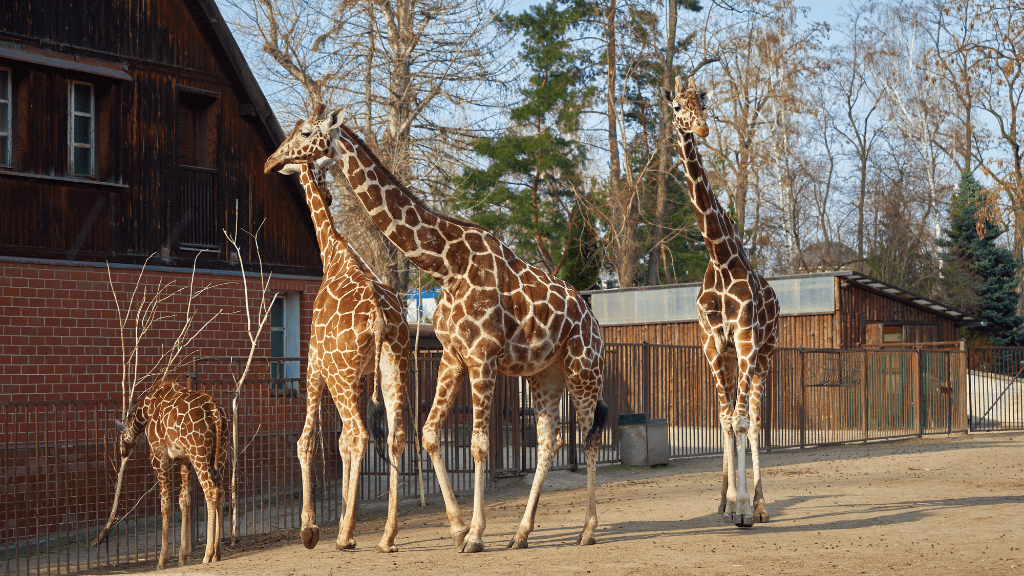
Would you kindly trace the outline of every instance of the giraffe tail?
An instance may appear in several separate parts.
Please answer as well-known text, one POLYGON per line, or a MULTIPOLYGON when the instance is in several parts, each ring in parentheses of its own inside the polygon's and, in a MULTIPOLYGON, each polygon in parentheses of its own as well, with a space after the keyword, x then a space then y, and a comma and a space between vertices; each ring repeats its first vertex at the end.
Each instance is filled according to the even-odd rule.
POLYGON ((374 384, 373 391, 367 406, 367 427, 374 444, 376 454, 390 466, 391 463, 387 448, 387 422, 386 413, 381 396, 381 379, 380 360, 383 341, 384 317, 378 306, 378 321, 375 333, 374 384))
POLYGON ((211 477, 216 485, 220 487, 220 476, 221 478, 220 465, 219 458, 221 446, 220 445, 223 427, 223 413, 220 407, 211 402, 215 416, 214 420, 215 430, 215 436, 214 451, 211 468, 211 477))
POLYGON ((600 437, 606 425, 609 412, 608 406, 603 400, 599 399, 596 406, 594 414, 594 419, 591 427, 585 439, 585 449, 589 449, 595 440, 600 444, 600 437))

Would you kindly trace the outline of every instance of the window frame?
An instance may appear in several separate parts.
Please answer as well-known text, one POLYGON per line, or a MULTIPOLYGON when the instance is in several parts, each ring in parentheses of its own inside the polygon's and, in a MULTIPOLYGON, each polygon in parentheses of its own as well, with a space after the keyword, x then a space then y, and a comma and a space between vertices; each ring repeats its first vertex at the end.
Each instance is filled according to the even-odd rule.
POLYGON ((72 177, 86 179, 96 179, 96 88, 94 83, 85 82, 72 79, 69 83, 69 96, 68 107, 69 113, 68 136, 69 150, 68 163, 68 174, 72 177), (89 90, 89 113, 77 112, 75 105, 75 92, 76 86, 86 86, 89 90), (86 117, 90 119, 89 128, 88 143, 79 143, 75 141, 75 121, 77 117, 86 117), (76 171, 75 154, 77 148, 86 148, 90 149, 89 174, 81 174, 76 171))
POLYGON ((7 133, 0 132, 0 137, 5 136, 7 137, 6 157, 0 153, 0 167, 11 168, 13 163, 13 70, 8 67, 0 67, 0 72, 7 72, 6 92, 7 96, 6 99, 0 98, 0 103, 7 103, 6 121, 7 127, 7 133))

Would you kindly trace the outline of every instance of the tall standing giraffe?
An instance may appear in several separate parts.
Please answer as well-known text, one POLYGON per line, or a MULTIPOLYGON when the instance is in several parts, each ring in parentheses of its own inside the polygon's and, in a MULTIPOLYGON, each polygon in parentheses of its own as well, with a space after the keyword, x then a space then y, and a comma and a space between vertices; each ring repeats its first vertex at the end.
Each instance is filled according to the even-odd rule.
POLYGON ((378 450, 382 450, 384 427, 376 389, 379 385, 383 395, 388 429, 387 440, 390 469, 388 519, 378 548, 380 552, 396 552, 398 463, 405 446, 402 412, 408 375, 409 333, 398 296, 393 288, 382 283, 335 229, 327 209, 326 184, 323 171, 312 163, 285 166, 281 173, 299 172, 316 231, 325 275, 314 303, 307 369, 307 413, 298 448, 303 485, 302 525, 300 534, 306 548, 313 549, 320 538, 312 500, 312 443, 325 383, 344 423, 338 442, 343 467, 342 484, 344 511, 339 523, 337 549, 354 549, 355 513, 359 474, 368 436, 359 414, 364 375, 376 373, 372 403, 367 406, 368 419, 378 450))
POLYGON ((161 496, 162 539, 157 568, 165 568, 170 552, 168 544, 169 524, 173 515, 171 483, 172 465, 180 465, 181 483, 179 501, 182 517, 181 540, 179 550, 179 565, 184 566, 192 546, 190 514, 190 480, 189 463, 194 468, 207 504, 206 548, 203 563, 219 561, 221 555, 222 507, 224 496, 221 470, 227 465, 229 442, 228 434, 229 428, 226 414, 208 395, 179 385, 167 377, 151 386, 129 411, 126 423, 117 423, 121 433, 119 448, 121 459, 127 459, 144 429, 149 446, 150 460, 157 478, 161 496))
POLYGON ((735 224, 712 192, 697 146, 696 136, 705 137, 709 134, 703 115, 706 95, 697 92, 692 77, 684 91, 681 78, 676 77, 675 92, 665 90, 664 96, 674 111, 673 123, 677 131, 678 144, 699 229, 703 235, 710 259, 697 299, 703 349, 713 373, 719 402, 719 418, 723 433, 723 481, 719 512, 726 520, 742 527, 751 527, 756 522, 767 522, 769 517, 764 507, 758 451, 759 412, 762 389, 769 370, 777 338, 778 301, 772 288, 750 265, 735 224), (753 512, 747 490, 745 456, 748 438, 750 445, 755 487, 753 512))
POLYGON ((375 225, 412 261, 442 286, 442 296, 434 315, 435 332, 445 349, 438 370, 437 392, 423 429, 423 445, 431 458, 444 497, 454 544, 461 553, 482 551, 485 525, 483 495, 492 397, 497 373, 528 378, 539 428, 537 468, 526 511, 509 548, 527 548, 544 480, 561 440, 558 431, 559 400, 567 388, 573 402, 581 429, 588 430, 586 441, 588 503, 583 530, 577 544, 593 544, 597 523, 595 486, 596 458, 608 409, 600 398, 602 390, 603 346, 599 325, 581 296, 568 284, 522 261, 494 235, 476 225, 432 212, 384 167, 362 140, 344 124, 341 110, 326 115, 319 111, 300 125, 265 163, 267 174, 289 163, 314 161, 324 156, 336 160, 375 225), (438 431, 448 414, 465 375, 469 374, 474 406, 471 451, 475 465, 474 508, 470 527, 465 525, 440 452, 438 431))

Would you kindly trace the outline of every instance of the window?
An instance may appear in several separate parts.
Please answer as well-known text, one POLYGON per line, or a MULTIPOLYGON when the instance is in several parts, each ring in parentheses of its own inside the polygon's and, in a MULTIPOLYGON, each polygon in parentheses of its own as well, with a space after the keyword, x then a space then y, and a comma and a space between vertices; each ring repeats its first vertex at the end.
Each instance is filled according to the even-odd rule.
POLYGON ((93 85, 79 82, 72 82, 70 88, 70 95, 71 107, 69 137, 71 145, 70 152, 71 173, 75 176, 93 177, 95 173, 94 143, 95 113, 94 90, 93 85))
POLYGON ((299 356, 298 348, 300 293, 287 293, 278 295, 271 307, 270 318, 270 362, 272 383, 270 393, 271 397, 299 397, 299 361, 293 360, 299 356))
POLYGON ((0 69, 0 166, 11 167, 11 155, 12 107, 11 100, 12 96, 11 77, 11 71, 8 69, 0 69))
POLYGON ((900 343, 903 341, 902 334, 902 326, 898 325, 886 325, 883 329, 883 343, 900 343))

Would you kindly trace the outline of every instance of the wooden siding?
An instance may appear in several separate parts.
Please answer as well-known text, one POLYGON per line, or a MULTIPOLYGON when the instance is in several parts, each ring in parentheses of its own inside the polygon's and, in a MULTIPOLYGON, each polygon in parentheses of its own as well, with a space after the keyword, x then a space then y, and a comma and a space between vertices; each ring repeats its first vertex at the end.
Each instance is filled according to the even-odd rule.
POLYGON ((944 342, 960 340, 960 330, 954 321, 945 316, 910 303, 865 288, 857 284, 840 280, 840 311, 841 341, 846 348, 860 348, 866 343, 866 327, 868 323, 879 322, 902 324, 938 324, 938 340, 944 342))
MULTIPOLYGON (((700 326, 695 320, 690 322, 619 326, 602 326, 602 334, 606 343, 635 343, 648 342, 654 344, 666 344, 700 346, 700 326)), ((790 347, 827 348, 835 347, 834 327, 835 315, 821 314, 822 315, 784 316, 780 318, 778 347, 790 347)))
POLYGON ((179 93, 190 89, 205 92, 210 98, 209 123, 216 131, 211 158, 214 215, 204 214, 221 251, 202 255, 200 267, 229 268, 228 246, 221 229, 234 230, 237 205, 239 230, 260 231, 260 254, 271 269, 319 275, 320 265, 315 235, 301 189, 292 178, 263 174, 263 163, 273 151, 265 125, 254 116, 249 96, 238 91, 237 70, 232 70, 221 45, 210 40, 210 23, 195 20, 204 13, 196 0, 126 1, 122 0, 29 2, 0 0, 0 40, 30 48, 56 51, 59 44, 62 57, 74 54, 121 64, 133 80, 127 81, 1 58, 0 65, 13 69, 15 127, 13 168, 0 170, 0 254, 58 259, 137 262, 154 252, 162 265, 190 266, 195 252, 178 248, 186 213, 182 197, 183 175, 177 164, 177 122, 179 93), (93 182, 67 178, 68 82, 75 79, 96 85, 96 142, 97 176, 93 182))
MULTIPOLYGON (((916 325, 938 325, 938 341, 948 342, 960 340, 959 329, 955 322, 945 316, 913 304, 863 287, 836 277, 838 297, 837 302, 838 311, 834 314, 815 314, 779 317, 779 348, 859 348, 865 345, 865 327, 870 323, 879 322, 916 325)), ((640 343, 684 345, 700 345, 700 327, 696 321, 639 325, 602 326, 602 334, 606 343, 640 343)), ((904 333, 913 334, 923 331, 908 329, 904 333)))

